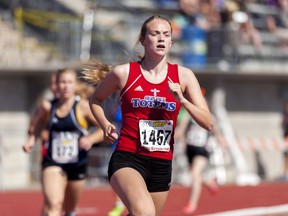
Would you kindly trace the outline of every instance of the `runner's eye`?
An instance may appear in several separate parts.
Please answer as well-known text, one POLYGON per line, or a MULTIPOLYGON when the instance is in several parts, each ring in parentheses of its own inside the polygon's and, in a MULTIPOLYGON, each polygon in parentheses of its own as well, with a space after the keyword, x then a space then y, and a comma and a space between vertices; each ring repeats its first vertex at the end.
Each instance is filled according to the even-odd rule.
POLYGON ((151 32, 150 35, 155 36, 159 34, 156 32, 151 32))

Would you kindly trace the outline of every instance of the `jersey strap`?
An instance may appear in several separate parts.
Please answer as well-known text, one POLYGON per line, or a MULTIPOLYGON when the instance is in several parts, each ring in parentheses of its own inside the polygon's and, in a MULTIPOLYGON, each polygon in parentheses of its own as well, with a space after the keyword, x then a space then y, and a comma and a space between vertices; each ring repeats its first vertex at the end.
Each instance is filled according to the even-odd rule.
POLYGON ((75 108, 75 113, 77 122, 78 122, 81 127, 87 129, 88 127, 88 123, 84 117, 80 109, 80 104, 78 103, 75 108))
POLYGON ((77 128, 80 131, 85 135, 89 134, 88 133, 87 129, 88 127, 88 123, 84 118, 82 114, 79 109, 79 103, 80 99, 76 98, 72 108, 70 112, 71 118, 74 124, 77 128))
POLYGON ((178 65, 176 64, 172 64, 168 63, 169 72, 168 76, 168 80, 173 83, 178 83, 180 84, 178 68, 178 65))

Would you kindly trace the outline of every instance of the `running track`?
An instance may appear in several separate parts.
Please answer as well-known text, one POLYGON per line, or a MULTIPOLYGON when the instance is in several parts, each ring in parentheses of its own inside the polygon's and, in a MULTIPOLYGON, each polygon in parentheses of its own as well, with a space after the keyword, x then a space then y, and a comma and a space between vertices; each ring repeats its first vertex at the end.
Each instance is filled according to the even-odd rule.
MULTIPOLYGON (((195 215, 199 215, 210 214, 224 211, 247 208, 254 207, 262 207, 278 205, 288 204, 288 183, 263 183, 257 186, 242 186, 242 187, 233 185, 221 186, 217 195, 211 195, 207 189, 203 187, 202 195, 200 200, 199 207, 195 215)), ((0 192, 0 216, 38 216, 42 205, 42 195, 40 191, 33 189, 35 190, 8 191, 0 192)), ((113 204, 113 194, 109 186, 103 186, 105 187, 89 188, 86 189, 81 199, 78 210, 78 216, 90 216, 94 215, 99 216, 106 216, 107 212, 113 204)), ((175 185, 171 189, 163 214, 163 216, 182 216, 181 209, 187 200, 189 193, 189 188, 175 185)))

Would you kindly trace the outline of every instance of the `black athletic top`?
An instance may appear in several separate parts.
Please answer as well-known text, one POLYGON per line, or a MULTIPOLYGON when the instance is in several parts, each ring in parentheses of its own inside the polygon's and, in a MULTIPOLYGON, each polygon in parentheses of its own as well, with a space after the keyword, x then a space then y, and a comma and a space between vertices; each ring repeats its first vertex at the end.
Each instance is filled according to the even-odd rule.
POLYGON ((49 135, 49 139, 46 145, 46 153, 43 157, 43 162, 61 166, 79 166, 88 163, 87 155, 87 151, 83 149, 79 148, 78 142, 80 138, 88 133, 86 125, 80 124, 79 117, 77 117, 77 111, 76 107, 80 99, 76 98, 72 107, 70 111, 67 116, 61 118, 57 116, 56 111, 57 105, 59 100, 55 100, 51 101, 51 107, 50 116, 48 122, 49 135))

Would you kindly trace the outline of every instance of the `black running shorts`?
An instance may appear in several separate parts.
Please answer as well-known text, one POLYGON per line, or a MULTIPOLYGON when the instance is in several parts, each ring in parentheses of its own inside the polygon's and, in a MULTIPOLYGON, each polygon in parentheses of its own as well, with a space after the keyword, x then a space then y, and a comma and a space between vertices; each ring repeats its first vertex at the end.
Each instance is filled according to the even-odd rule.
POLYGON ((205 147, 200 147, 189 145, 187 145, 186 149, 186 153, 189 163, 190 164, 191 164, 194 158, 194 157, 198 156, 202 156, 208 159, 209 157, 209 153, 205 147))
POLYGON ((112 175, 118 170, 125 167, 129 167, 134 169, 138 171, 142 176, 146 183, 149 192, 160 192, 167 191, 170 189, 172 170, 172 160, 167 160, 156 158, 145 156, 139 154, 122 151, 115 151, 112 155, 109 164, 108 172, 109 182, 112 175))
POLYGON ((43 170, 48 167, 55 166, 60 167, 62 171, 62 174, 66 176, 69 181, 72 180, 81 180, 87 178, 88 173, 87 170, 88 169, 87 164, 80 164, 76 166, 68 166, 56 164, 50 163, 46 161, 45 163, 45 160, 42 164, 42 170, 43 170))

